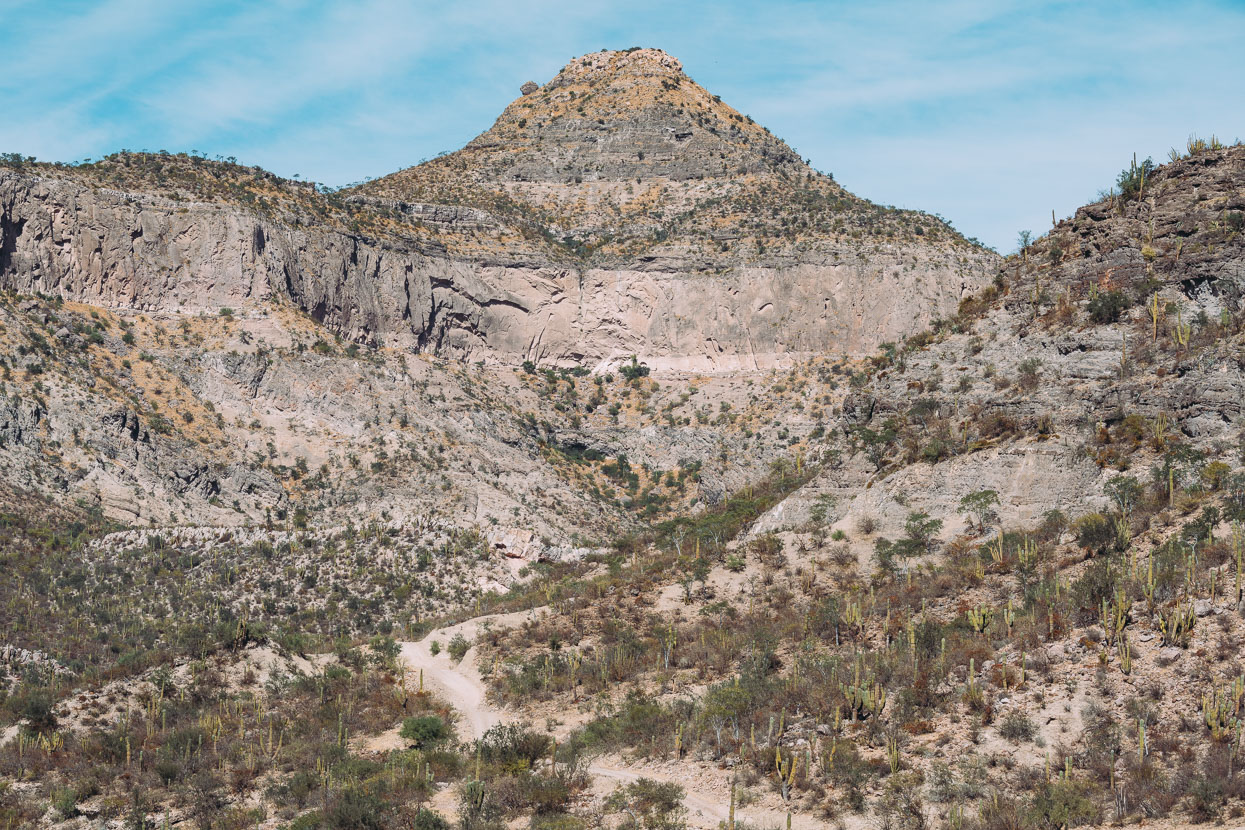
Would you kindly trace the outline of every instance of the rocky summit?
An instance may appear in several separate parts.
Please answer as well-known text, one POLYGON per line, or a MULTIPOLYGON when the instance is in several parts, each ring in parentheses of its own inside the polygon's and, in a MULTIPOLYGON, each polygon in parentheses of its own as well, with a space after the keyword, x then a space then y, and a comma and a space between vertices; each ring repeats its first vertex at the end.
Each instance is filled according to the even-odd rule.
POLYGON ((1056 828, 1104 824, 1176 827, 1244 816, 1245 634, 1245 147, 1194 138, 1163 162, 1129 160, 1101 197, 1001 258, 930 215, 873 205, 809 166, 780 139, 691 80, 675 57, 651 48, 581 56, 544 84, 525 82, 494 124, 459 151, 338 191, 195 155, 124 152, 75 166, 0 155, 0 822, 8 827, 504 828, 1056 828))

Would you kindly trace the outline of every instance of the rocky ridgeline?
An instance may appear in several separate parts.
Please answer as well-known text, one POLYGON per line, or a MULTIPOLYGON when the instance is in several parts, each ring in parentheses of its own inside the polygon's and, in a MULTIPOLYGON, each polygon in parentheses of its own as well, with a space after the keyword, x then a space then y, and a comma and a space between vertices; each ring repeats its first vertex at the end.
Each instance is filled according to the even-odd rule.
POLYGON ((691 81, 674 58, 656 50, 596 53, 574 61, 549 84, 517 99, 489 130, 458 152, 331 197, 238 165, 126 154, 81 169, 32 164, 0 172, 0 285, 22 292, 48 294, 114 308, 185 313, 287 299, 348 340, 477 361, 609 365, 636 353, 656 368, 734 371, 781 365, 810 354, 870 352, 878 343, 914 333, 989 282, 998 260, 928 215, 880 208, 850 194, 803 163, 783 142, 691 81))
MULTIPOLYGON (((1245 290, 1245 172, 1245 146, 1229 146, 1188 155, 1139 175, 1129 193, 1113 195, 1078 209, 1073 217, 1059 222, 1048 233, 1033 243, 1026 257, 1017 259, 1009 268, 1012 280, 1030 286, 1086 286, 1092 282, 1102 291, 1144 289, 1144 283, 1170 284, 1187 294, 1197 294, 1205 302, 1210 296, 1209 283, 1216 282, 1214 292, 1234 305, 1245 290)), ((1023 293, 1016 292, 1015 302, 1023 299, 1023 293)))

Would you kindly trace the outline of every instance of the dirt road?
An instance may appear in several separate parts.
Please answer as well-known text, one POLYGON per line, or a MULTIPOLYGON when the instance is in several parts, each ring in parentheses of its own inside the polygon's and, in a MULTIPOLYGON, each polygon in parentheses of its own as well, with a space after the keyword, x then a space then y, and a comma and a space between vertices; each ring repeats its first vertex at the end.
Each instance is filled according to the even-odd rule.
MULTIPOLYGON (((444 647, 457 633, 472 642, 486 625, 504 628, 519 625, 538 611, 527 611, 481 617, 433 632, 420 641, 402 642, 400 656, 408 668, 408 682, 417 686, 422 669, 424 684, 446 698, 460 715, 457 725, 460 739, 467 741, 478 738, 495 725, 517 721, 517 717, 490 704, 487 699, 487 688, 478 671, 476 648, 469 649, 460 662, 453 662, 444 647), (435 657, 430 646, 435 639, 443 647, 435 657)), ((683 773, 629 766, 616 759, 599 759, 587 769, 594 780, 594 790, 605 795, 613 788, 609 783, 624 784, 642 778, 676 783, 684 788, 689 827, 715 830, 729 816, 729 797, 702 785, 699 765, 687 764, 683 773)), ((754 827, 786 828, 787 813, 780 810, 751 807, 735 811, 737 819, 747 821, 754 827)), ((793 816, 791 827, 795 830, 813 830, 831 825, 808 816, 793 816)))

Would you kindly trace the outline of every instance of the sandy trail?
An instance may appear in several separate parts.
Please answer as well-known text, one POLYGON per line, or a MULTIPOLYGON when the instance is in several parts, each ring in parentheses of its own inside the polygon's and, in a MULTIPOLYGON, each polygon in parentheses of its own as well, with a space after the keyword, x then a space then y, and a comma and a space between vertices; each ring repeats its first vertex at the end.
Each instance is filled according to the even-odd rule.
POLYGON ((417 685, 421 669, 425 685, 442 695, 453 705, 461 717, 457 725, 460 739, 469 741, 479 738, 490 728, 506 721, 501 712, 487 702, 487 688, 480 676, 477 664, 477 650, 473 645, 458 664, 453 661, 446 650, 447 643, 458 633, 472 643, 487 623, 500 627, 514 626, 536 615, 537 611, 525 611, 506 614, 485 616, 432 632, 419 641, 401 642, 400 658, 408 668, 408 682, 417 685), (434 640, 441 644, 441 652, 434 657, 430 646, 434 640))
MULTIPOLYGON (((487 623, 497 627, 512 627, 536 616, 539 609, 477 618, 430 633, 421 640, 402 642, 400 656, 408 670, 408 682, 416 686, 422 669, 424 684, 444 696, 461 716, 457 724, 460 740, 475 740, 495 725, 514 722, 520 719, 490 704, 487 699, 487 688, 478 671, 476 647, 469 649, 460 662, 455 663, 446 652, 445 645, 458 633, 472 642, 487 623), (431 643, 435 640, 441 643, 442 651, 434 657, 431 651, 431 643)), ((587 768, 594 781, 594 790, 603 794, 613 789, 605 783, 625 784, 641 778, 677 783, 684 788, 689 827, 715 829, 729 817, 729 797, 707 792, 697 786, 692 774, 673 774, 658 770, 633 768, 611 759, 599 759, 587 768)), ((736 820, 746 820, 755 826, 781 828, 786 826, 786 813, 777 810, 754 808, 740 808, 736 810, 736 820)), ((792 816, 793 830, 811 830, 830 826, 825 822, 806 816, 792 816)))

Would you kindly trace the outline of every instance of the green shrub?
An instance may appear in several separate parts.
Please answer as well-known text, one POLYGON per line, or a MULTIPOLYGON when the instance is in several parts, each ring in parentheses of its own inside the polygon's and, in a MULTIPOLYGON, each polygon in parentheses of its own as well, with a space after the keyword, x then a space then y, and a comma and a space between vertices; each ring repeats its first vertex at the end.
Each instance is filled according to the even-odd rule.
POLYGON ((54 791, 51 799, 53 807, 63 819, 68 819, 77 815, 77 796, 74 790, 69 787, 61 787, 54 791))
POLYGON ((536 775, 529 772, 514 779, 518 785, 518 790, 524 806, 535 815, 554 816, 563 814, 571 800, 572 794, 566 781, 562 778, 543 775, 536 775))
POLYGON ((1133 199, 1141 196, 1145 184, 1151 177, 1157 167, 1151 158, 1147 158, 1138 165, 1134 157, 1130 167, 1122 171, 1117 178, 1117 184, 1121 196, 1125 199, 1133 199))
POLYGON ((461 788, 459 798, 459 825, 462 830, 492 830, 506 826, 501 820, 501 809, 483 781, 470 781, 461 788))
POLYGON ((455 634, 448 645, 448 651, 452 659, 456 661, 461 661, 471 646, 470 642, 460 632, 455 634))
POLYGON ((1028 811, 1028 823, 1033 827, 1052 830, 1098 824, 1101 818, 1101 812, 1090 795, 1090 785, 1084 781, 1064 780, 1055 780, 1035 795, 1028 811))
POLYGON ((157 774, 165 785, 170 785, 177 781, 181 777, 182 771, 181 765, 177 759, 173 757, 162 757, 157 760, 154 767, 157 774))
POLYGON ((399 736, 409 741, 417 748, 424 749, 439 745, 450 737, 450 730, 448 724, 437 715, 426 715, 415 717, 409 717, 404 720, 399 736))
POLYGON ((369 642, 373 660, 379 667, 387 667, 393 665, 401 650, 397 642, 390 636, 376 635, 369 642))
POLYGON ((424 809, 421 805, 411 825, 411 830, 450 830, 451 824, 445 819, 437 813, 430 810, 424 809))
POLYGON ((333 830, 382 830, 385 826, 384 816, 387 811, 384 803, 370 793, 352 787, 346 789, 324 810, 322 825, 333 830))
POLYGON ((1108 516, 1100 513, 1091 513, 1083 516, 1074 521, 1071 529, 1077 540, 1078 544, 1090 554, 1101 553, 1113 546, 1117 539, 1117 532, 1114 524, 1108 516))
POLYGON ((683 807, 684 789, 674 782, 659 782, 644 777, 620 787, 606 800, 605 809, 611 812, 627 812, 640 818, 643 827, 664 830, 684 827, 683 816, 687 810, 683 807))
POLYGON ((1099 324, 1107 324, 1117 322, 1123 313, 1129 306, 1129 300, 1121 291, 1113 290, 1112 291, 1100 292, 1087 303, 1087 311, 1092 322, 1099 324))
POLYGON ((588 824, 582 819, 572 815, 562 813, 543 815, 533 815, 528 830, 587 830, 588 824))
POLYGON ((493 726, 476 743, 476 750, 482 761, 495 765, 505 772, 512 774, 530 769, 536 761, 548 754, 552 746, 552 740, 549 736, 516 724, 493 726))
POLYGON ((288 830, 319 830, 323 825, 323 816, 320 811, 313 811, 300 816, 286 826, 288 830))
POLYGON ((31 730, 40 732, 55 728, 57 721, 53 709, 53 701, 44 689, 36 687, 18 695, 10 702, 10 706, 20 717, 25 718, 31 730))
POLYGON ((619 368, 619 372, 626 380, 631 381, 650 375, 650 368, 645 364, 638 362, 636 356, 632 355, 630 363, 624 363, 619 368))
POLYGON ((1087 620, 1096 619, 1103 601, 1114 599, 1119 574, 1107 558, 1094 560, 1078 580, 1073 583, 1071 595, 1076 606, 1080 609, 1087 620))

